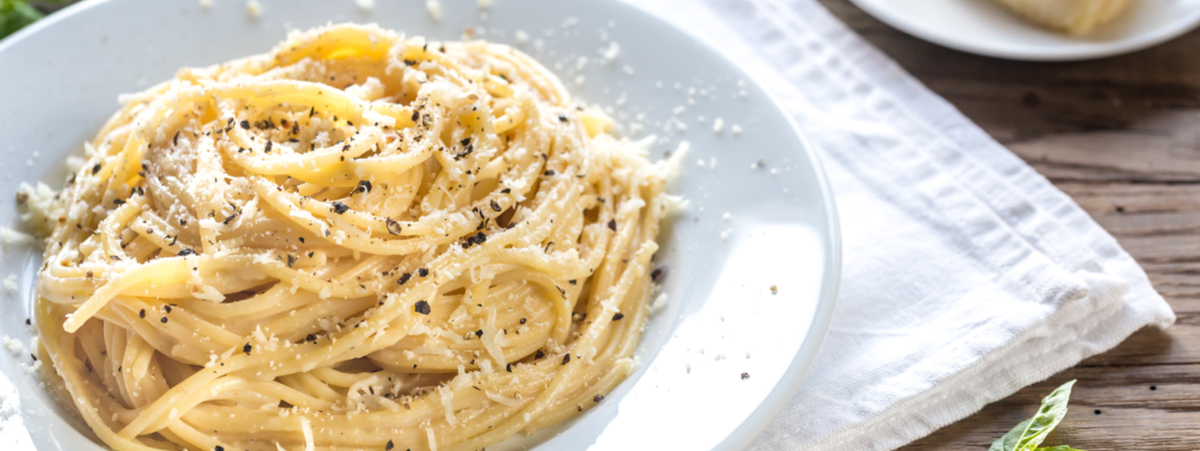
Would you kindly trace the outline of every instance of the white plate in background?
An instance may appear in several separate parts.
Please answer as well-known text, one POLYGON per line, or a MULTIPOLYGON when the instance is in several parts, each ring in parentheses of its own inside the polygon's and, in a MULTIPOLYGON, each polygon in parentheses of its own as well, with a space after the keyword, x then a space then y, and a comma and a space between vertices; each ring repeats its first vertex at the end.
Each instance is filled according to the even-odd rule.
MULTIPOLYGON (((670 269, 663 290, 670 296, 666 308, 651 318, 637 355, 642 366, 602 402, 574 419, 529 437, 517 437, 491 449, 635 449, 736 450, 748 444, 789 400, 814 359, 831 316, 840 268, 840 244, 833 198, 814 151, 793 122, 747 74, 697 40, 633 6, 619 1, 498 0, 482 11, 475 0, 442 0, 443 19, 433 22, 422 1, 376 2, 372 10, 359 9, 352 1, 262 0, 262 16, 249 18, 244 1, 215 0, 208 10, 195 1, 91 0, 68 8, 0 43, 0 205, 0 225, 19 228, 13 196, 20 182, 42 180, 56 188, 63 186, 62 159, 76 152, 118 108, 117 94, 139 91, 170 77, 181 67, 204 66, 270 50, 292 29, 305 29, 330 22, 376 22, 384 27, 438 39, 458 39, 469 26, 478 37, 516 45, 556 72, 580 99, 609 108, 627 131, 636 122, 660 137, 652 149, 655 160, 687 139, 693 149, 675 191, 690 199, 690 210, 665 230, 657 261, 670 269), (615 40, 621 47, 616 61, 605 62, 600 53, 615 40), (531 36, 523 45, 515 42, 518 29, 531 36), (715 134, 712 123, 721 116, 725 130, 715 134), (778 175, 753 165, 762 158, 778 175)), ((0 393, 8 397, 0 412, 19 398, 20 416, 0 421, 0 442, 43 451, 100 451, 88 428, 52 399, 33 376, 17 368, 31 361, 29 355, 0 353, 0 393)), ((0 260, 0 276, 19 275, 19 290, 0 293, 0 332, 28 343, 33 336, 24 323, 31 309, 39 250, 8 246, 0 260)))
POLYGON ((1123 54, 1146 48, 1180 36, 1200 25, 1200 0, 1136 0, 1123 15, 1081 38, 1045 29, 1024 20, 991 0, 850 0, 855 4, 878 19, 902 31, 927 41, 969 53, 1009 59, 1037 61, 1062 61, 1092 59, 1123 54))

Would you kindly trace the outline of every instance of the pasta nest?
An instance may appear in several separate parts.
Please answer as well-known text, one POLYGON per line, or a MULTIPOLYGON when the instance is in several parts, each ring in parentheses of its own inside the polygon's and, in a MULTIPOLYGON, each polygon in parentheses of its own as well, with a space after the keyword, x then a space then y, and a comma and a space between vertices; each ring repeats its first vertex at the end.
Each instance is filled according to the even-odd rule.
POLYGON ((577 106, 555 76, 525 54, 506 46, 484 42, 431 42, 370 26, 340 25, 292 35, 272 52, 206 68, 181 70, 173 79, 123 99, 123 106, 87 145, 86 163, 72 174, 51 208, 36 214, 49 235, 38 285, 37 319, 44 355, 53 362, 55 387, 105 444, 119 450, 188 449, 476 449, 562 420, 594 405, 630 372, 653 287, 650 275, 660 220, 675 199, 663 193, 668 166, 650 163, 642 147, 614 137, 606 115, 577 106))

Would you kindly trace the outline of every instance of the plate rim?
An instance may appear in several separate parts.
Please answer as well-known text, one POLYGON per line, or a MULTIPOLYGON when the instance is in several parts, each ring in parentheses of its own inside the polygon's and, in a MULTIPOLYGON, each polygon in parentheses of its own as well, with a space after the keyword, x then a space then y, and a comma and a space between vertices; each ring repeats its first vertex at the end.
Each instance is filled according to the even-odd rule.
POLYGON ((1057 46, 1043 52, 1020 51, 1007 46, 979 45, 929 31, 926 27, 902 19, 877 0, 848 0, 853 4, 874 18, 909 35, 931 43, 962 52, 983 56, 1018 61, 1047 62, 1062 62, 1098 59, 1121 55, 1146 49, 1171 40, 1200 27, 1200 6, 1190 14, 1163 27, 1116 41, 1102 44, 1081 42, 1079 46, 1057 46))
MULTIPOLYGON (((824 270, 813 308, 813 315, 805 336, 788 366, 760 404, 723 439, 712 446, 711 451, 740 450, 748 446, 774 420, 795 394, 815 362, 831 323, 840 287, 843 262, 843 246, 839 215, 833 190, 816 146, 792 115, 787 112, 779 98, 760 81, 759 77, 701 36, 649 10, 634 0, 588 0, 600 3, 609 3, 629 8, 663 26, 674 30, 710 52, 723 62, 732 67, 765 94, 773 111, 784 118, 799 142, 799 149, 794 150, 807 160, 813 169, 813 181, 818 189, 824 221, 813 221, 813 225, 820 224, 823 233, 828 239, 822 240, 821 246, 825 253, 822 263, 824 270)), ((0 54, 32 35, 67 18, 84 12, 99 4, 120 0, 82 0, 66 7, 0 40, 0 54)))
POLYGON ((816 360, 831 323, 841 283, 843 248, 839 215, 833 190, 816 146, 805 131, 787 111, 778 97, 753 73, 703 37, 639 5, 636 0, 598 0, 622 4, 628 6, 665 26, 675 30, 712 53, 739 72, 764 93, 775 113, 785 118, 792 132, 799 140, 801 149, 797 149, 810 163, 820 195, 826 221, 823 225, 829 238, 823 245, 826 255, 824 261, 826 270, 821 279, 821 288, 814 308, 813 317, 805 337, 792 360, 784 371, 779 382, 769 392, 761 403, 727 436, 713 447, 712 451, 736 451, 748 447, 774 420, 796 393, 816 360))

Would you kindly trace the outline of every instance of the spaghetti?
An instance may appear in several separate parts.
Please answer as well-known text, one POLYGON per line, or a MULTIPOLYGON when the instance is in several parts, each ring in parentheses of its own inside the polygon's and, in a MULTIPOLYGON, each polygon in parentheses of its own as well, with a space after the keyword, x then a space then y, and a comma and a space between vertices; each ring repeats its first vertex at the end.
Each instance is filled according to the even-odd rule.
POLYGON ((88 158, 42 218, 51 229, 38 284, 37 320, 44 354, 53 361, 56 384, 103 443, 121 451, 171 449, 222 450, 406 449, 473 450, 561 421, 595 404, 634 369, 633 354, 647 316, 651 263, 660 221, 673 198, 663 193, 666 163, 652 164, 638 147, 610 135, 607 117, 575 106, 558 79, 529 57, 509 47, 479 41, 434 43, 369 26, 341 25, 293 35, 271 53, 201 69, 182 69, 175 78, 129 98, 88 146, 88 158))

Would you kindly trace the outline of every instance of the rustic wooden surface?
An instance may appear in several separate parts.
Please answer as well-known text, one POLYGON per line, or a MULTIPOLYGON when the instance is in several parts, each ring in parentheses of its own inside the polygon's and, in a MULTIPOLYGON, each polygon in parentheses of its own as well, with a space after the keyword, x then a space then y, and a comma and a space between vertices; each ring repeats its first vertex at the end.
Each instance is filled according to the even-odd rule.
POLYGON ((994 404, 901 450, 986 450, 991 441, 1036 411, 1040 398, 1065 381, 1078 378, 1068 417, 1046 444, 1066 444, 1089 451, 1167 450, 1200 451, 1200 30, 1166 44, 1129 55, 1095 61, 1067 63, 1030 63, 999 60, 970 55, 929 44, 888 27, 844 0, 820 0, 833 13, 1039 171, 1082 206, 1134 256, 1177 313, 1177 323, 1167 331, 1142 330, 1116 348, 994 404))

